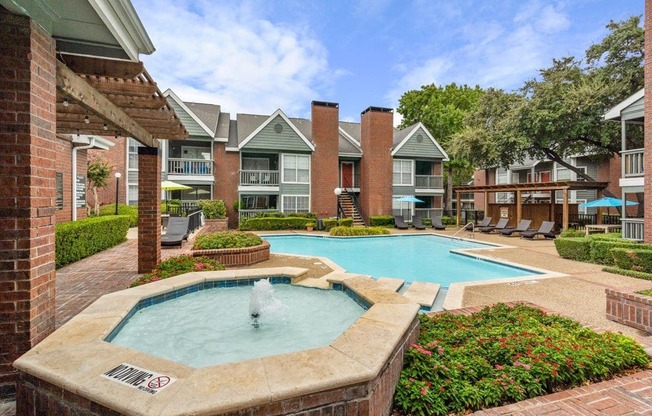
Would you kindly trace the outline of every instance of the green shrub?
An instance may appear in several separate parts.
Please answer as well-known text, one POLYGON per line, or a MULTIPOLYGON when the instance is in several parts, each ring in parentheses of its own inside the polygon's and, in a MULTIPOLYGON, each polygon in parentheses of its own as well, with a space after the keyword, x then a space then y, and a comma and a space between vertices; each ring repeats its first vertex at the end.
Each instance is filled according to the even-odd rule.
POLYGON ((55 228, 55 256, 56 268, 72 263, 109 248, 125 241, 131 218, 122 215, 114 216, 93 217, 76 221, 57 224, 55 228))
POLYGON ((571 238, 559 238, 555 239, 555 245, 558 255, 563 258, 579 261, 589 262, 591 258, 590 254, 590 249, 591 239, 586 237, 573 237, 571 238))
POLYGON ((285 218, 286 216, 283 212, 277 211, 259 211, 261 212, 256 212, 253 217, 254 218, 285 218))
POLYGON ((262 244, 262 239, 258 236, 252 233, 232 231, 230 232, 221 232, 205 234, 198 236, 195 240, 193 248, 195 250, 224 249, 231 248, 241 248, 255 246, 262 244))
POLYGON ((646 249, 615 248, 614 248, 610 250, 614 259, 614 263, 617 268, 647 273, 652 273, 652 250, 646 249))
MULTIPOLYGON (((129 227, 138 227, 138 207, 124 204, 118 204, 118 215, 125 215, 129 217, 129 227)), ((101 206, 99 211, 98 216, 106 216, 115 215, 115 204, 101 206)))
POLYGON ((338 220, 333 218, 327 218, 323 219, 323 225, 326 232, 327 230, 327 232, 331 230, 331 228, 336 227, 338 224, 338 220))
POLYGON ((302 213, 293 213, 285 214, 286 218, 287 217, 306 218, 316 220, 317 217, 315 213, 309 212, 305 213, 301 212, 302 213))
POLYGON ((637 291, 634 293, 640 294, 646 296, 652 296, 652 289, 647 289, 649 290, 643 290, 637 291))
POLYGON ((457 220, 456 217, 444 216, 442 216, 441 219, 442 225, 447 225, 445 226, 451 225, 455 225, 457 224, 457 220))
POLYGON ((226 208, 225 204, 223 200, 198 200, 197 205, 201 208, 204 215, 206 219, 224 219, 226 216, 226 208))
POLYGON ((313 222, 310 218, 292 217, 279 218, 277 217, 263 217, 261 218, 251 218, 240 224, 239 229, 245 231, 279 230, 305 230, 307 222, 313 222))
POLYGON ((395 411, 400 414, 413 415, 439 415, 466 414, 485 408, 498 406, 609 378, 629 370, 646 368, 650 360, 642 347, 628 337, 610 332, 599 334, 569 319, 544 313, 537 309, 524 306, 508 307, 502 303, 467 316, 463 315, 439 314, 432 317, 420 315, 420 332, 418 342, 405 352, 404 365, 395 394, 395 411))
POLYGON ((377 235, 390 234, 390 232, 387 228, 383 227, 358 227, 338 226, 336 227, 332 227, 329 234, 332 236, 360 236, 377 235))
POLYGON ((606 265, 613 265, 614 261, 613 256, 610 250, 616 248, 647 249, 652 249, 652 246, 646 246, 620 238, 617 240, 613 238, 604 238, 600 239, 592 237, 590 247, 590 254, 591 262, 606 265))
POLYGON ((423 217, 425 218, 421 218, 422 224, 427 227, 433 226, 432 225, 432 218, 431 218, 423 217))
POLYGON ((622 237, 622 233, 620 232, 614 232, 610 233, 594 233, 590 234, 590 238, 597 240, 614 240, 631 241, 629 240, 624 240, 622 237))
POLYGON ((187 255, 183 255, 170 258, 158 264, 154 270, 148 274, 142 276, 133 283, 130 287, 140 286, 140 285, 165 279, 178 275, 190 272, 201 271, 215 271, 224 270, 224 266, 214 259, 206 257, 194 257, 187 255))
POLYGON ((394 220, 393 216, 389 215, 377 215, 373 216, 370 216, 370 225, 372 226, 389 227, 393 227, 394 225, 394 220))
POLYGON ((338 220, 338 226, 345 227, 352 227, 353 225, 353 218, 342 218, 338 220))
POLYGON ((652 280, 652 273, 648 273, 631 270, 627 270, 616 267, 607 267, 602 268, 603 271, 612 273, 619 274, 635 278, 647 280, 652 280))
POLYGON ((564 238, 578 238, 583 237, 585 236, 585 232, 581 230, 571 229, 573 228, 569 228, 565 230, 559 235, 559 237, 564 238))

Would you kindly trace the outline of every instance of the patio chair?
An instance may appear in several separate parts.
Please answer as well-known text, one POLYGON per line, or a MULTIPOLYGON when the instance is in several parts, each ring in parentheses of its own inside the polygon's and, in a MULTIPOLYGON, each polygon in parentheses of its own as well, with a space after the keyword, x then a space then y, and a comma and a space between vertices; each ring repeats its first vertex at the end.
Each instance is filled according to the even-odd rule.
POLYGON ((441 217, 437 216, 432 218, 432 228, 436 229, 437 230, 445 230, 446 228, 446 226, 442 224, 441 217))
POLYGON ((167 233, 161 236, 161 246, 167 246, 182 245, 184 240, 188 240, 189 232, 189 217, 170 217, 167 226, 167 233))
POLYGON ((555 222, 551 221, 544 221, 541 225, 538 230, 531 230, 520 233, 522 238, 533 239, 538 235, 543 235, 547 239, 552 239, 556 238, 555 231, 554 233, 555 222))
POLYGON ((412 218, 412 225, 415 229, 420 230, 425 230, 426 227, 423 224, 420 217, 414 216, 412 218))
POLYGON ((394 219, 395 225, 396 228, 405 230, 409 228, 407 224, 404 221, 402 216, 400 215, 394 215, 394 219))
POLYGON ((532 222, 531 220, 521 220, 517 226, 516 228, 511 227, 500 230, 501 235, 506 236, 510 236, 515 233, 522 233, 529 230, 529 228, 532 222))
POLYGON ((506 228, 508 223, 508 219, 506 218, 502 218, 494 225, 492 225, 484 227, 476 227, 476 230, 477 229, 484 233, 490 233, 494 231, 498 231, 506 228))
POLYGON ((484 217, 479 224, 475 225, 471 224, 467 224, 465 227, 466 231, 471 231, 476 228, 482 227, 486 227, 490 226, 491 221, 493 217, 484 217))

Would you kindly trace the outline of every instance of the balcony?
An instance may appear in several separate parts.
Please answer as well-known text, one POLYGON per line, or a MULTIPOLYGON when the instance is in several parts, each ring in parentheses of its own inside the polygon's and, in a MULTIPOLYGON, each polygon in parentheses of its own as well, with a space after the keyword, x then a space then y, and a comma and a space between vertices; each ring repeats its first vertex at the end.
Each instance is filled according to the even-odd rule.
POLYGON ((279 186, 279 181, 280 175, 279 171, 265 170, 240 170, 240 186, 279 186))
POLYGON ((644 149, 633 149, 624 151, 621 152, 623 167, 623 175, 625 178, 632 177, 638 177, 644 175, 644 149))
POLYGON ((415 188, 420 189, 439 190, 443 189, 443 176, 439 175, 415 175, 415 188))
POLYGON ((171 175, 203 176, 212 176, 213 174, 212 168, 213 162, 209 160, 201 159, 173 158, 168 158, 168 173, 171 175))
POLYGON ((644 241, 644 218, 625 218, 621 220, 622 228, 622 238, 635 241, 644 241))

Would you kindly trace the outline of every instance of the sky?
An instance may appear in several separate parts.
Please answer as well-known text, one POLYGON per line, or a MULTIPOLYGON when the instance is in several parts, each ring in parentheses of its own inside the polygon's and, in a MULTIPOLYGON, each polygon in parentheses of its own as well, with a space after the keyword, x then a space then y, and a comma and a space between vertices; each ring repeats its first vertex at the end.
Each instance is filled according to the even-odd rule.
MULTIPOLYGON (((619 21, 644 13, 644 0, 416 0, 412 1, 374 0, 132 0, 157 51, 140 57, 162 91, 171 88, 182 100, 218 104, 235 119, 235 113, 271 114, 280 107, 289 117, 310 117, 310 103, 314 100, 340 103, 340 120, 359 122, 361 112, 369 106, 396 108, 403 93, 428 84, 444 85, 453 83, 499 88, 509 91, 517 89, 557 58, 568 56, 583 57, 585 49, 604 38, 609 20, 619 21)), ((395 114, 395 123, 400 122, 400 115, 395 114)))

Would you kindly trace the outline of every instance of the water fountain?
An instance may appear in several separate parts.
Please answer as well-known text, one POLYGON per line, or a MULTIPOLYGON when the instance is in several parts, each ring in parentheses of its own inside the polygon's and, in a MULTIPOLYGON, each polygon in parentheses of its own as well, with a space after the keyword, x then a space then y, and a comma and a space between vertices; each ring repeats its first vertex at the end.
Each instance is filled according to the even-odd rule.
POLYGON ((260 316, 263 310, 266 306, 274 301, 272 297, 274 291, 273 286, 268 279, 262 279, 254 283, 249 304, 249 314, 251 318, 251 323, 254 328, 260 328, 260 316))

